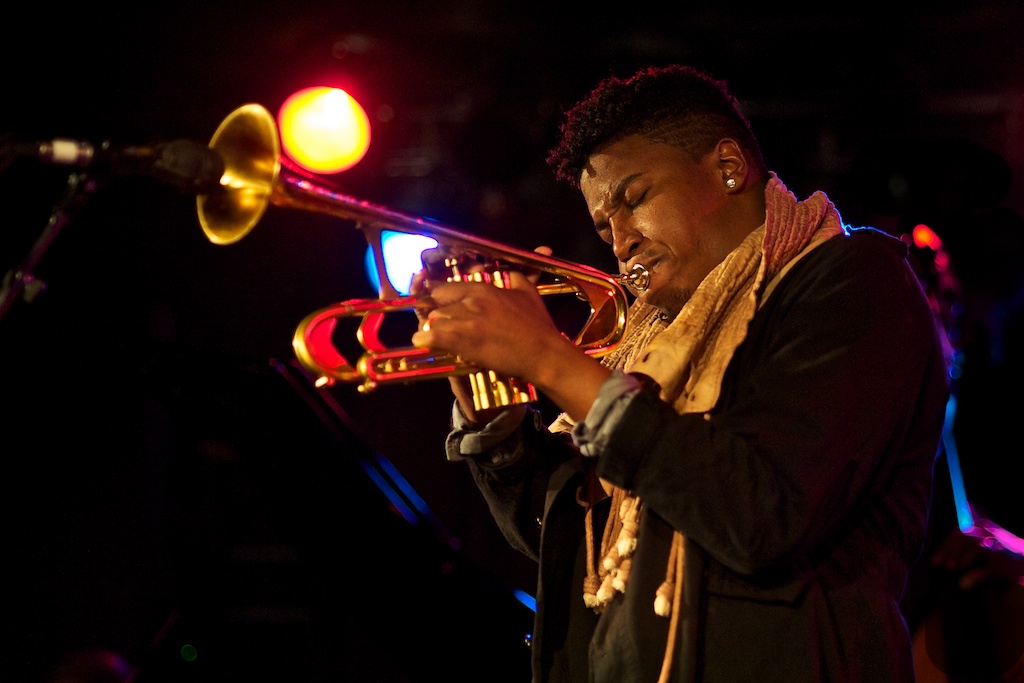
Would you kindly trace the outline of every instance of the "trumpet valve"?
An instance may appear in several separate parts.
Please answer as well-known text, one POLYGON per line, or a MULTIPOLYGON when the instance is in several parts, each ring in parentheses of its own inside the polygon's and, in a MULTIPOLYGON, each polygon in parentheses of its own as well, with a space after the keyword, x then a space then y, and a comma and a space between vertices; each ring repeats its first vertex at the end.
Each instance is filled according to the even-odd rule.
POLYGON ((446 282, 469 282, 490 283, 500 288, 509 289, 511 284, 509 271, 500 264, 492 261, 485 263, 479 260, 463 257, 464 258, 447 257, 443 262, 448 271, 446 282))
POLYGON ((481 370, 470 373, 469 377, 474 399, 474 406, 476 410, 505 407, 537 401, 536 391, 532 384, 525 382, 516 378, 503 377, 490 370, 481 370))

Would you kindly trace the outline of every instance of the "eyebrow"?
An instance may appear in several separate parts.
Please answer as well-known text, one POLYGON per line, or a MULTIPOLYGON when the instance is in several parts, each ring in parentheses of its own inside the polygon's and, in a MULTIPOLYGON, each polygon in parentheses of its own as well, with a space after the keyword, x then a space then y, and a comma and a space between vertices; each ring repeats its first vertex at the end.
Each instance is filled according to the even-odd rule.
POLYGON ((643 174, 642 172, 636 172, 625 177, 616 184, 612 192, 612 197, 617 201, 623 197, 626 189, 632 182, 643 174))
MULTIPOLYGON (((622 201, 626 189, 634 180, 643 175, 643 172, 636 172, 622 178, 619 182, 615 184, 610 193, 610 203, 617 205, 622 201)), ((608 221, 595 222, 595 228, 599 231, 608 226, 608 221)))

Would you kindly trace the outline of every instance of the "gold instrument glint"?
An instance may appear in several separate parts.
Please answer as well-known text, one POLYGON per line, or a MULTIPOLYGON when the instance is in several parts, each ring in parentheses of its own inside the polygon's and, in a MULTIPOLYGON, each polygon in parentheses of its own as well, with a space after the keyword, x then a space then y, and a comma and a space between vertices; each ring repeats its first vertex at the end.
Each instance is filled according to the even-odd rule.
POLYGON ((201 227, 211 243, 232 244, 254 229, 269 205, 325 214, 352 221, 368 240, 380 278, 378 299, 352 299, 335 303, 307 315, 297 326, 292 340, 297 360, 316 377, 318 387, 340 382, 359 382, 359 391, 368 392, 385 383, 403 383, 432 378, 469 375, 478 409, 536 401, 535 388, 519 379, 503 377, 449 354, 413 347, 388 348, 378 334, 387 314, 413 310, 424 303, 417 296, 401 295, 387 278, 382 245, 382 233, 391 231, 432 237, 447 256, 448 280, 466 279, 469 272, 474 279, 504 286, 510 269, 537 274, 540 295, 571 294, 590 305, 590 315, 573 340, 585 353, 597 357, 607 354, 619 343, 625 331, 628 302, 623 285, 642 292, 650 275, 641 265, 625 275, 611 275, 590 267, 469 235, 425 218, 406 214, 346 195, 283 158, 277 126, 273 116, 261 105, 249 104, 236 109, 220 125, 208 145, 223 158, 225 169, 219 190, 198 196, 197 207, 201 227), (364 351, 355 363, 347 361, 332 339, 339 318, 361 317, 356 335, 364 351))

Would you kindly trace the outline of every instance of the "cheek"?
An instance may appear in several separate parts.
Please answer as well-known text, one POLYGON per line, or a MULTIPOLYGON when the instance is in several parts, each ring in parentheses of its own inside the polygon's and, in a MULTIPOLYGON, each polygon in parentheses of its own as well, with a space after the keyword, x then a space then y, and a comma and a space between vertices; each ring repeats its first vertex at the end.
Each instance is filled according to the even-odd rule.
POLYGON ((713 226, 720 220, 717 215, 719 208, 707 199, 702 200, 696 197, 662 204, 652 211, 649 238, 666 245, 674 254, 688 261, 695 259, 703 260, 709 257, 709 253, 715 249, 715 239, 713 226))
POLYGON ((670 245, 685 238, 684 226, 688 224, 688 218, 685 211, 680 210, 679 206, 666 202, 660 202, 644 205, 636 209, 633 216, 634 223, 643 234, 650 240, 670 245))
POLYGON ((654 242, 662 244, 672 253, 678 256, 683 256, 689 254, 699 246, 698 236, 691 227, 693 218, 687 212, 681 211, 662 210, 651 212, 650 220, 647 224, 646 236, 654 242))

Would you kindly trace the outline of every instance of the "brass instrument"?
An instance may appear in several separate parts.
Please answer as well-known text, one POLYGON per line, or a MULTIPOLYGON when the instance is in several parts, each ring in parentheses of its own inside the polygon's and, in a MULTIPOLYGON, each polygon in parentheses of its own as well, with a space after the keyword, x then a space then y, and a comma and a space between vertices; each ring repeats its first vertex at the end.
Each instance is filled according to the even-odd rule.
POLYGON ((411 310, 424 303, 416 296, 401 296, 386 275, 382 237, 387 231, 430 236, 444 249, 449 280, 475 280, 507 287, 510 268, 538 274, 537 289, 542 295, 571 293, 590 304, 590 316, 573 341, 589 355, 599 357, 611 351, 624 335, 628 302, 623 286, 624 282, 638 290, 645 289, 649 273, 640 266, 630 275, 612 276, 593 268, 465 234, 427 219, 405 214, 352 197, 304 172, 282 156, 275 118, 261 105, 247 104, 233 111, 220 125, 208 145, 225 161, 220 190, 197 197, 198 216, 206 237, 215 244, 231 244, 243 238, 261 219, 268 205, 318 212, 354 221, 370 245, 380 278, 379 298, 341 301, 309 314, 297 326, 292 343, 297 358, 304 367, 316 374, 318 387, 339 382, 361 382, 359 390, 366 393, 383 383, 469 375, 478 409, 536 401, 534 387, 515 378, 505 378, 448 354, 413 347, 389 348, 378 336, 385 314, 411 310), (365 352, 354 365, 343 356, 331 338, 340 317, 362 316, 356 335, 365 352))

